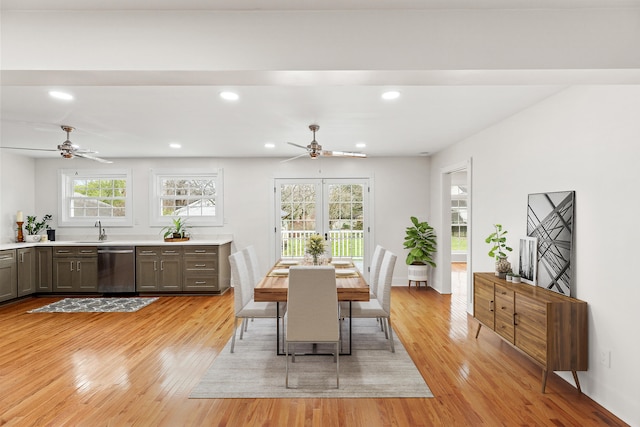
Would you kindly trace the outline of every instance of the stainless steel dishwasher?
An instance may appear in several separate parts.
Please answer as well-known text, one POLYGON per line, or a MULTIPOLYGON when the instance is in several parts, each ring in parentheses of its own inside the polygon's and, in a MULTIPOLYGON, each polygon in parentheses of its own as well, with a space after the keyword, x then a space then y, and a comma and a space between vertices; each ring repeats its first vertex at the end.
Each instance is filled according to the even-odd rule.
POLYGON ((134 247, 130 246, 98 246, 98 291, 105 293, 128 293, 135 292, 135 258, 134 247))

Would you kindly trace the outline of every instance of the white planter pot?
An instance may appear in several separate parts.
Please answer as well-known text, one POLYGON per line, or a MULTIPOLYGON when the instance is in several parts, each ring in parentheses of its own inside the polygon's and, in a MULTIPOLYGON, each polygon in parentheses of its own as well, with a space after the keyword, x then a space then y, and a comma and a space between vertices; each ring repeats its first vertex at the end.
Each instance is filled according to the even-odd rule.
POLYGON ((428 265, 408 265, 408 277, 409 281, 424 282, 428 281, 428 265))
POLYGON ((42 236, 40 235, 26 235, 25 237, 25 241, 28 243, 33 243, 38 242, 40 241, 42 236))

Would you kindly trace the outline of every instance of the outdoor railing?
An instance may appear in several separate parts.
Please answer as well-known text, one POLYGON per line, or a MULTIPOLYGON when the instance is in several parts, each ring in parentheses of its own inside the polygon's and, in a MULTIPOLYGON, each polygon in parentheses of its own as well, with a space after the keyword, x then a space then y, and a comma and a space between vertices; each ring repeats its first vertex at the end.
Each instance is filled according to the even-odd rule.
MULTIPOLYGON (((333 257, 348 257, 356 259, 363 259, 364 237, 364 232, 359 230, 336 230, 329 232, 329 240, 331 243, 331 253, 333 257)), ((281 253, 283 257, 303 257, 305 254, 305 246, 310 236, 318 232, 312 231, 292 231, 282 230, 282 244, 281 253)))

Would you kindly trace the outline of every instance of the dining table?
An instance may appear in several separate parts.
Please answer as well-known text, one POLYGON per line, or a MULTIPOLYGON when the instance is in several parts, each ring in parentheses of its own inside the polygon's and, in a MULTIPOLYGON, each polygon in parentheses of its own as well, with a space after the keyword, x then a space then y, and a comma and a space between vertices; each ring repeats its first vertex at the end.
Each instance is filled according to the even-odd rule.
MULTIPOLYGON (((368 283, 351 259, 329 259, 326 263, 334 266, 336 271, 336 282, 338 302, 349 302, 349 351, 340 354, 350 356, 352 348, 352 337, 351 306, 353 301, 370 301, 370 291, 368 283)), ((267 274, 254 288, 254 301, 259 302, 267 302, 286 303, 288 294, 288 268, 295 265, 305 265, 305 259, 290 258, 279 259, 272 267, 267 274)), ((276 320, 276 350, 278 355, 284 355, 280 348, 280 322, 276 320)), ((280 319, 280 304, 277 304, 277 318, 280 319)))

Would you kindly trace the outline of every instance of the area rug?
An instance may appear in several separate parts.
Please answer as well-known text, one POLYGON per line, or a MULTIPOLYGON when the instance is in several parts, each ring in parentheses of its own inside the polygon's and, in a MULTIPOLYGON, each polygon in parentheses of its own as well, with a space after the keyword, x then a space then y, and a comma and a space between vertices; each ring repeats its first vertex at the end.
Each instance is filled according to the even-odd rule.
MULTIPOLYGON (((285 356, 276 356, 275 319, 255 319, 249 326, 242 340, 236 339, 235 352, 230 354, 230 341, 223 349, 198 385, 191 391, 190 398, 422 398, 433 397, 432 393, 402 344, 394 334, 395 353, 390 352, 389 345, 375 319, 354 319, 352 355, 339 356, 340 374, 340 389, 335 389, 336 371, 332 355, 310 355, 296 356, 296 363, 289 362, 289 381, 291 389, 285 388, 285 356)), ((304 350, 301 345, 296 351, 311 351, 311 347, 304 350)), ((348 328, 345 324, 343 334, 348 334, 348 328)), ((318 352, 324 351, 321 345, 318 352)))
POLYGON ((158 299, 157 297, 151 298, 130 297, 128 298, 97 298, 67 298, 47 305, 40 308, 28 311, 28 313, 57 312, 62 313, 85 312, 133 312, 137 311, 158 299))

